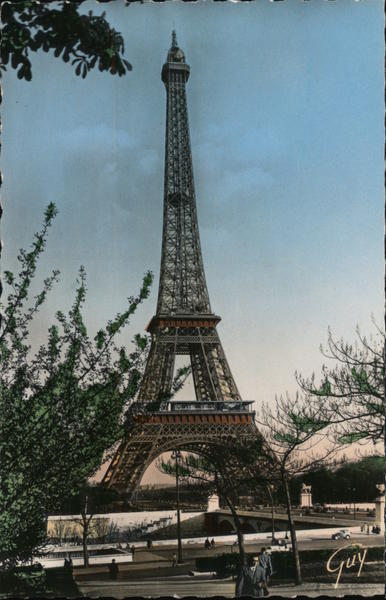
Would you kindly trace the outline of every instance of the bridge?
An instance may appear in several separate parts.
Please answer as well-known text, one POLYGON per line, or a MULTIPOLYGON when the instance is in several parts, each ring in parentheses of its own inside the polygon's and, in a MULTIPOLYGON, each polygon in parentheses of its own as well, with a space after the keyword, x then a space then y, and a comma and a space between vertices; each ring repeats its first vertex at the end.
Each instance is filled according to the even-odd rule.
MULTIPOLYGON (((351 518, 346 518, 345 516, 325 515, 326 516, 294 514, 294 519, 297 530, 319 528, 328 528, 335 527, 339 528, 357 526, 360 522, 351 518)), ((270 532, 272 529, 272 513, 266 510, 253 511, 237 510, 237 513, 241 522, 241 528, 244 533, 249 533, 270 532)), ((205 514, 206 525, 213 533, 225 534, 233 532, 236 529, 232 515, 229 510, 220 509, 215 512, 205 514)), ((286 513, 278 512, 274 512, 275 531, 284 531, 288 529, 288 519, 286 513)))

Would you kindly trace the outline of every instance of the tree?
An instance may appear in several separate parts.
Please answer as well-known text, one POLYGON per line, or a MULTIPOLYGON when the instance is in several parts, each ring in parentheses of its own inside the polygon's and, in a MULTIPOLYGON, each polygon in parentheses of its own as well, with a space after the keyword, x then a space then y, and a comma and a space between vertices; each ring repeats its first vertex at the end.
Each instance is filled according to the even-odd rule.
POLYGON ((354 460, 345 462, 334 469, 319 468, 308 474, 299 476, 296 481, 298 490, 302 482, 305 482, 312 485, 312 492, 313 500, 318 503, 339 502, 337 503, 350 502, 373 502, 375 498, 379 494, 375 486, 384 480, 385 462, 385 457, 374 455, 364 457, 358 460, 354 460))
POLYGON ((178 468, 179 477, 187 486, 191 482, 199 482, 204 486, 208 496, 215 493, 219 495, 227 504, 232 514, 237 532, 240 556, 241 563, 245 563, 245 552, 243 535, 241 529, 241 523, 234 506, 236 482, 230 478, 228 473, 224 470, 220 473, 213 462, 202 456, 198 456, 191 454, 182 455, 177 465, 174 461, 162 461, 158 463, 158 467, 161 472, 171 475, 176 475, 176 469, 178 468))
POLYGON ((66 519, 58 518, 60 519, 55 520, 52 526, 51 537, 55 538, 59 541, 59 545, 61 545, 63 540, 69 537, 71 529, 66 519))
POLYGON ((85 483, 84 487, 75 498, 73 504, 80 513, 80 518, 74 520, 80 525, 82 532, 82 541, 84 566, 89 567, 88 539, 92 531, 103 538, 107 536, 109 529, 106 518, 102 524, 100 519, 94 519, 94 516, 100 505, 107 504, 117 497, 116 491, 112 489, 96 485, 92 486, 85 483))
POLYGON ((75 300, 67 316, 59 310, 56 315, 56 323, 49 327, 47 343, 34 352, 29 341, 30 325, 60 275, 56 270, 43 282, 41 291, 30 301, 31 285, 36 273, 37 262, 45 247, 48 230, 56 214, 56 207, 51 203, 46 210, 43 228, 37 233, 30 251, 20 250, 18 258, 21 268, 18 276, 4 270, 3 281, 11 289, 0 308, 3 317, 0 332, 0 562, 7 567, 29 559, 46 538, 46 517, 61 505, 62 499, 78 492, 85 480, 97 470, 107 449, 123 436, 124 427, 141 378, 148 346, 148 338, 137 335, 134 339, 134 350, 129 354, 116 343, 117 336, 128 324, 137 307, 149 296, 153 274, 146 273, 138 297, 129 297, 126 309, 111 320, 90 339, 81 312, 86 299, 86 276, 84 268, 80 268, 75 300))
POLYGON ((111 525, 115 525, 113 524, 109 525, 109 521, 108 517, 94 517, 92 524, 92 529, 93 537, 95 541, 101 543, 105 543, 111 529, 111 525))
POLYGON ((315 382, 315 373, 308 379, 297 373, 297 380, 302 390, 308 397, 308 405, 312 404, 314 408, 324 421, 334 426, 335 437, 341 444, 352 443, 376 443, 384 439, 385 429, 385 409, 384 398, 385 366, 384 362, 385 334, 374 324, 376 333, 368 338, 362 336, 357 327, 357 341, 353 344, 349 344, 342 339, 335 340, 329 330, 328 339, 328 347, 326 351, 321 347, 322 355, 336 363, 331 366, 323 365, 320 385, 315 382))
POLYGON ((15 0, 8 3, 2 3, 2 15, 1 68, 6 71, 6 65, 10 64, 12 68, 17 69, 17 78, 30 81, 32 77, 30 54, 41 49, 45 52, 53 51, 55 57, 61 57, 64 62, 70 62, 75 68, 75 74, 84 78, 90 70, 97 66, 100 71, 108 71, 112 74, 122 76, 133 67, 124 57, 124 43, 122 35, 113 29, 105 19, 105 13, 98 17, 90 11, 87 15, 79 13, 79 7, 85 0, 55 2, 55 9, 50 2, 20 1, 15 0))
MULTIPOLYGON (((219 495, 227 505, 232 515, 236 527, 240 559, 241 564, 246 564, 246 559, 241 521, 237 513, 235 506, 238 491, 247 484, 251 486, 251 475, 256 464, 255 458, 257 454, 260 461, 258 475, 254 474, 252 485, 263 485, 267 483, 262 466, 262 439, 259 438, 252 447, 235 439, 233 446, 211 446, 206 455, 199 456, 191 454, 182 455, 178 466, 180 479, 187 485, 199 482, 205 486, 208 495, 215 493, 219 495)), ((176 464, 171 460, 158 462, 158 467, 162 472, 171 475, 176 475, 176 464)))
POLYGON ((275 486, 282 485, 284 489, 291 540, 295 566, 296 584, 301 584, 301 568, 291 501, 289 482, 297 476, 310 472, 333 459, 336 449, 334 445, 328 445, 320 448, 322 442, 326 442, 325 431, 328 425, 318 408, 308 404, 308 400, 296 394, 295 398, 288 397, 276 397, 274 407, 267 404, 262 405, 261 414, 257 421, 269 447, 275 456, 275 461, 272 466, 271 484, 275 486), (318 446, 318 454, 314 453, 318 446))

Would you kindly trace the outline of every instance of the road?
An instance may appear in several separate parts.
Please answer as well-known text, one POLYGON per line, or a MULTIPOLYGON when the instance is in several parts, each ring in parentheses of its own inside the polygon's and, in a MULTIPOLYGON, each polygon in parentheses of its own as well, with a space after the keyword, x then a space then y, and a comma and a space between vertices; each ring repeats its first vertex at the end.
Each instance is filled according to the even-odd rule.
MULTIPOLYGON (((298 543, 300 551, 323 549, 328 549, 332 551, 350 544, 359 544, 365 547, 378 546, 384 546, 384 539, 382 534, 377 535, 355 534, 348 540, 332 540, 330 535, 324 534, 319 530, 316 535, 299 536, 298 543)), ((123 576, 125 572, 153 570, 153 568, 170 567, 173 555, 176 551, 176 544, 158 546, 154 544, 153 550, 140 549, 136 551, 134 562, 120 564, 120 570, 123 576)), ((195 560, 199 557, 209 557, 233 551, 238 552, 237 543, 229 544, 216 544, 215 549, 205 550, 201 544, 183 544, 183 552, 184 562, 190 565, 189 569, 194 568, 195 560)), ((91 577, 94 572, 100 574, 107 573, 107 565, 96 565, 89 568, 86 573, 82 568, 75 567, 74 573, 79 580, 91 577)), ((249 554, 260 551, 263 546, 267 547, 271 544, 268 536, 267 539, 245 543, 246 550, 249 554)))
MULTIPOLYGON (((184 576, 171 578, 124 582, 100 581, 90 581, 78 584, 79 589, 83 595, 91 598, 102 597, 113 597, 119 600, 126 597, 155 597, 164 596, 177 598, 186 596, 207 597, 213 596, 234 597, 235 583, 230 579, 223 580, 211 579, 201 579, 193 577, 189 579, 184 576)), ((296 595, 306 595, 310 597, 317 597, 321 595, 336 597, 351 594, 366 596, 372 596, 376 594, 384 595, 384 584, 342 584, 336 590, 332 584, 320 584, 306 583, 301 586, 285 585, 270 588, 270 596, 292 597, 296 595)))
MULTIPOLYGON (((334 549, 351 544, 360 544, 366 547, 375 546, 382 546, 384 543, 384 538, 382 534, 377 535, 355 534, 348 540, 332 540, 330 534, 323 534, 323 530, 319 530, 315 535, 300 536, 298 531, 298 544, 299 550, 311 550, 329 548, 334 549)), ((183 552, 190 558, 194 558, 216 554, 229 553, 232 547, 234 551, 238 551, 237 543, 229 544, 216 544, 215 550, 204 550, 202 545, 193 544, 183 545, 183 552)), ((268 534, 266 539, 257 541, 245 541, 245 546, 248 553, 260 550, 263 546, 267 547, 271 545, 271 538, 268 534)), ((170 558, 177 545, 169 545, 167 546, 155 546, 154 551, 161 557, 170 558)), ((139 561, 142 554, 140 550, 136 555, 136 561, 139 561)), ((283 537, 282 533, 279 537, 283 537)))
MULTIPOLYGON (((74 573, 80 593, 91 598, 111 596, 118 599, 135 596, 152 597, 166 596, 173 597, 195 596, 202 597, 215 596, 234 597, 235 584, 231 579, 219 580, 203 574, 196 576, 188 576, 187 572, 194 567, 197 556, 209 556, 230 551, 230 545, 219 545, 210 550, 206 550, 200 545, 191 545, 183 548, 185 564, 177 568, 178 574, 170 574, 171 559, 176 546, 157 547, 152 551, 143 550, 136 553, 134 563, 120 566, 120 581, 109 581, 107 566, 96 566, 88 569, 87 573, 82 569, 74 568, 74 573)), ((306 582, 300 588, 282 584, 271 587, 270 596, 292 597, 297 594, 315 597, 322 595, 336 597, 340 594, 353 594, 367 596, 384 593, 384 584, 367 584, 359 581, 354 584, 341 584, 337 590, 330 584, 306 582)), ((319 531, 316 539, 307 538, 299 541, 300 550, 309 550, 321 548, 329 548, 333 551, 350 543, 359 543, 366 547, 383 545, 383 535, 371 535, 359 534, 348 540, 335 541, 326 536, 321 537, 319 531)), ((262 543, 246 543, 246 549, 249 554, 261 549, 262 543)))

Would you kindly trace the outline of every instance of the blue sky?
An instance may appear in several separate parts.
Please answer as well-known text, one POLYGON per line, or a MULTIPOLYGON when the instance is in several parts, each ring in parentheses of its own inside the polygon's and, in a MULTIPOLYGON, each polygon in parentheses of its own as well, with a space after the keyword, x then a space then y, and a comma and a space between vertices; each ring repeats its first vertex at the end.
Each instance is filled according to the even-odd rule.
POLYGON ((125 306, 125 298, 138 290, 143 272, 151 268, 156 276, 152 297, 137 315, 123 342, 142 330, 155 311, 161 247, 165 116, 165 93, 160 75, 174 27, 191 69, 187 92, 199 222, 204 262, 212 309, 224 319, 218 328, 233 374, 244 399, 269 401, 286 390, 295 391, 294 370, 307 374, 320 368, 319 343, 326 341, 328 325, 337 334, 353 341, 357 323, 365 334, 371 331, 370 313, 381 323, 383 307, 383 9, 381 0, 322 0, 253 3, 169 2, 130 5, 87 3, 82 10, 106 11, 106 17, 125 37, 126 55, 134 70, 122 79, 95 70, 85 80, 75 77, 71 66, 43 53, 33 57, 33 82, 19 81, 11 69, 4 78, 2 170, 4 174, 2 238, 4 242, 3 268, 14 268, 17 249, 28 244, 41 221, 45 205, 54 200, 59 210, 41 266, 41 275, 58 266, 62 279, 33 328, 34 341, 41 342, 57 308, 68 308, 74 295, 76 271, 82 263, 88 272, 87 320, 92 331, 125 306))

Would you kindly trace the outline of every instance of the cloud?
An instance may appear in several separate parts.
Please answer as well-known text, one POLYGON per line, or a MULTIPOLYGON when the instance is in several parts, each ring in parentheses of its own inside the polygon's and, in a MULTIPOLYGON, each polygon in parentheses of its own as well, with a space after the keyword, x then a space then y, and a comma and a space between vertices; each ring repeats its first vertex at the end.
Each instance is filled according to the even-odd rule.
POLYGON ((115 150, 117 151, 135 148, 138 144, 136 139, 123 129, 112 128, 104 123, 102 123, 91 126, 82 125, 69 131, 58 132, 57 144, 68 152, 83 152, 103 154, 108 154, 115 150))

